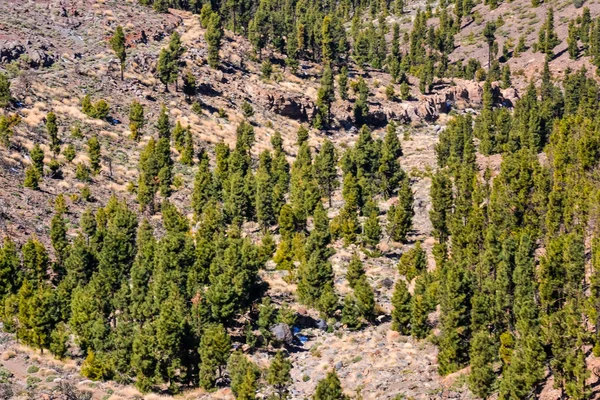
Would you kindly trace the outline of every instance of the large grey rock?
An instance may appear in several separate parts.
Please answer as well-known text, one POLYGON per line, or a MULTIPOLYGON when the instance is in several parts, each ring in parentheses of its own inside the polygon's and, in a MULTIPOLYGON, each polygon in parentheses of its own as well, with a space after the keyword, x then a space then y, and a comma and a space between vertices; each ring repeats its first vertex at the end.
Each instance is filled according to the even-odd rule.
POLYGON ((18 59, 26 50, 24 46, 20 43, 13 41, 5 41, 0 43, 0 63, 8 63, 18 59))
POLYGON ((275 113, 291 119, 302 121, 308 121, 314 112, 314 106, 310 100, 301 96, 278 93, 270 93, 266 95, 267 101, 267 108, 268 108, 275 113))
POLYGON ((316 326, 319 329, 323 331, 327 331, 328 327, 328 326, 327 322, 323 319, 321 319, 317 321, 316 326))
POLYGON ((54 62, 54 58, 47 53, 41 50, 33 50, 28 53, 30 60, 29 64, 33 67, 47 67, 51 66, 54 62))
POLYGON ((279 323, 271 327, 271 333, 277 341, 282 343, 291 344, 293 340, 293 335, 290 328, 287 324, 283 323, 279 323))

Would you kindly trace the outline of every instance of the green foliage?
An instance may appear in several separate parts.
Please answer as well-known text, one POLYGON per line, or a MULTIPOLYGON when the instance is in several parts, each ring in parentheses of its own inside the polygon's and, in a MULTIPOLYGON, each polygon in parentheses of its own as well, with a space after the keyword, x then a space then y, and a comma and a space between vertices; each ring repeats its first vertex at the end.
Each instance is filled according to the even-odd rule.
POLYGON ((223 29, 221 23, 221 19, 218 13, 213 12, 208 19, 206 26, 205 39, 208 45, 208 62, 211 67, 216 69, 219 64, 219 52, 221 45, 221 41, 224 34, 223 29))
POLYGON ((0 107, 4 108, 7 107, 11 99, 10 88, 10 81, 7 76, 3 73, 0 73, 0 107))
POLYGON ((103 99, 98 100, 95 104, 92 104, 90 96, 86 94, 82 101, 82 112, 91 118, 100 119, 106 119, 108 116, 110 111, 110 107, 108 103, 103 99))
POLYGON ((404 275, 409 282, 414 278, 420 275, 427 267, 427 260, 425 251, 422 249, 421 242, 417 242, 414 247, 402 254, 402 255, 398 264, 398 270, 400 275, 404 275))
POLYGON ((254 399, 258 380, 260 377, 260 369, 242 353, 236 350, 229 358, 227 365, 228 372, 231 379, 231 387, 236 399, 254 399))
POLYGON ((366 319, 368 321, 372 321, 375 316, 375 301, 374 294, 373 290, 367 280, 366 276, 363 275, 355 284, 354 292, 356 297, 356 305, 362 318, 366 319))
POLYGON ((216 380, 222 376, 222 369, 227 363, 231 347, 230 338, 225 329, 222 325, 210 325, 204 332, 200 343, 200 347, 199 351, 201 364, 200 365, 200 383, 202 387, 209 390, 215 388, 216 380))
POLYGON ((267 60, 264 60, 261 66, 261 73, 263 78, 268 80, 269 79, 270 79, 273 72, 273 67, 271 62, 269 59, 265 59, 267 60))
POLYGON ((60 151, 60 140, 58 136, 58 132, 57 119, 55 113, 49 112, 46 116, 46 130, 49 138, 50 144, 50 148, 56 156, 60 151))
POLYGON ((279 399, 283 399, 287 398, 288 390, 289 385, 293 382, 290 373, 292 367, 291 363, 284 353, 280 349, 272 360, 266 375, 266 379, 268 384, 273 387, 279 398, 279 399))
POLYGON ((124 72, 126 57, 125 35, 121 26, 117 26, 113 35, 110 40, 111 47, 114 52, 120 63, 121 75, 121 81, 124 77, 124 72))
POLYGON ((392 302, 393 309, 391 314, 392 318, 392 324, 391 329, 399 332, 404 335, 408 335, 410 333, 411 317, 411 296, 405 283, 403 280, 398 280, 396 283, 393 295, 391 302, 392 302))
POLYGON ((39 172, 33 167, 30 166, 26 168, 25 173, 25 178, 23 184, 26 187, 34 190, 38 190, 39 188, 39 181, 41 178, 39 172))
POLYGON ((322 380, 318 382, 313 396, 313 400, 345 400, 347 397, 343 393, 343 392, 339 378, 334 370, 328 373, 326 377, 322 380))
POLYGON ((347 269, 346 278, 351 288, 355 288, 356 284, 365 274, 364 268, 359 256, 357 253, 354 253, 350 262, 347 269))
POLYGON ((112 372, 110 369, 110 364, 105 354, 97 354, 91 351, 90 351, 87 356, 82 365, 81 370, 81 374, 89 379, 94 380, 108 379, 112 376, 112 372))
POLYGON ((131 104, 129 110, 129 117, 130 123, 129 125, 132 139, 136 141, 140 138, 141 134, 141 130, 145 124, 144 113, 144 109, 142 105, 134 99, 131 104))
POLYGON ((90 166, 93 173, 96 174, 100 171, 100 167, 101 147, 99 142, 97 136, 93 136, 87 141, 88 152, 88 156, 90 160, 90 166))
POLYGON ((69 144, 63 151, 63 154, 65 158, 68 162, 72 162, 76 156, 76 150, 74 145, 73 144, 69 144))
POLYGON ((494 351, 494 345, 493 340, 487 332, 481 331, 476 333, 472 339, 470 353, 471 369, 471 373, 468 378, 469 387, 474 394, 481 398, 486 399, 493 393, 496 376, 493 366, 493 361, 495 356, 494 351))
POLYGON ((10 145, 10 140, 13 136, 14 132, 13 128, 20 123, 21 119, 18 114, 14 114, 9 116, 7 115, 0 115, 0 143, 8 148, 10 145))
POLYGON ((30 157, 32 161, 33 165, 35 169, 38 173, 40 177, 43 176, 44 170, 44 152, 41 148, 37 142, 30 151, 30 157))
POLYGON ((90 169, 86 164, 82 163, 78 163, 76 167, 76 171, 75 173, 76 179, 82 182, 89 182, 90 180, 90 169))
POLYGON ((315 129, 324 129, 330 125, 331 113, 331 108, 332 104, 335 100, 334 82, 333 73, 330 67, 326 65, 323 71, 320 87, 317 94, 317 100, 316 104, 318 112, 314 122, 315 129))

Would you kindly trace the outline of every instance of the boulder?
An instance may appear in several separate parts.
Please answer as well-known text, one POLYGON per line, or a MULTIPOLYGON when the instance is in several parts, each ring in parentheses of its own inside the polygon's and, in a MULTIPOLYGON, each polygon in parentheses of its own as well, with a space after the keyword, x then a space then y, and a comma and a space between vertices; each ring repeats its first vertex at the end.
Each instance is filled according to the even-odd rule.
POLYGON ((15 41, 5 41, 0 43, 0 63, 9 63, 18 59, 21 55, 25 53, 26 49, 22 44, 15 41))
POLYGON ((268 100, 267 108, 279 115, 292 119, 304 122, 309 120, 312 116, 314 111, 314 106, 309 99, 294 95, 290 96, 279 93, 271 93, 267 95, 267 102, 268 100))
POLYGON ((316 323, 316 327, 321 330, 323 331, 327 331, 328 327, 328 326, 327 322, 323 319, 319 319, 316 323))
POLYGON ((291 344, 293 340, 293 335, 290 328, 287 324, 283 323, 279 323, 271 327, 270 331, 276 341, 287 344, 291 344))
POLYGON ((40 67, 47 67, 51 66, 54 62, 54 58, 47 53, 41 50, 33 50, 28 53, 29 59, 29 63, 33 68, 40 67))

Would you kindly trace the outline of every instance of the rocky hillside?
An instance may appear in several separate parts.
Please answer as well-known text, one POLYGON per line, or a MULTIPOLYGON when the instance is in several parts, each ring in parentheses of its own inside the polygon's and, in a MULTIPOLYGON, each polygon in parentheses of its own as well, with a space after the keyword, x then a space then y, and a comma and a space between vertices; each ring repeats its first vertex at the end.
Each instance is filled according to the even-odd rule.
MULTIPOLYGON (((268 47, 262 57, 271 59, 274 70, 267 80, 261 71, 262 60, 256 58, 249 40, 226 29, 220 54, 221 64, 216 70, 208 65, 205 31, 195 13, 173 9, 161 14, 132 0, 29 0, 20 2, 0 1, 0 72, 9 77, 12 100, 2 111, 5 115, 18 115, 21 121, 13 127, 9 145, 0 145, 0 237, 9 237, 19 245, 36 236, 56 260, 49 235, 56 197, 63 193, 67 200, 67 238, 77 238, 80 218, 86 209, 99 210, 113 194, 163 234, 161 215, 140 209, 136 199, 141 152, 157 133, 156 121, 163 105, 167 107, 171 122, 190 128, 196 151, 205 150, 215 169, 215 144, 236 145, 236 128, 247 119, 253 127, 257 141, 252 150, 255 161, 263 150, 271 148, 271 139, 279 131, 288 162, 295 160, 298 147, 296 133, 301 125, 310 128, 309 147, 317 152, 327 138, 332 141, 340 155, 360 138, 353 111, 357 96, 353 92, 348 100, 334 99, 330 126, 322 130, 310 129, 317 113, 317 100, 323 68, 320 64, 302 60, 296 74, 286 67, 286 56, 268 47), (176 30, 185 49, 181 61, 181 77, 166 88, 156 76, 159 54, 176 30), (37 143, 44 152, 46 167, 58 160, 60 172, 41 179, 39 191, 24 187, 26 169, 32 165, 31 151, 37 143), (78 165, 90 163, 86 141, 96 135, 101 144, 101 169, 87 184, 78 178, 78 165), (120 77, 120 65, 109 45, 116 26, 124 27, 127 56, 123 81, 120 77), (147 122, 139 141, 131 140, 129 112, 133 100, 143 105, 147 122), (105 100, 110 106, 109 116, 99 120, 83 113, 82 102, 86 95, 94 102, 105 100), (56 114, 61 150, 54 159, 45 124, 49 112, 56 114), (191 96, 183 91, 183 74, 191 74, 196 80, 196 93, 191 96), (70 161, 64 150, 71 146, 76 150, 70 161)), ((298 324, 294 345, 288 348, 292 363, 290 399, 310 398, 318 382, 335 369, 347 395, 360 399, 391 399, 474 398, 466 384, 467 368, 443 378, 438 373, 437 350, 430 340, 417 340, 390 330, 394 282, 402 280, 397 267, 399 258, 420 241, 427 254, 427 268, 435 270, 433 226, 430 220, 432 171, 437 168, 435 147, 450 118, 461 114, 477 115, 484 101, 484 82, 458 78, 435 78, 430 93, 420 93, 418 77, 408 73, 409 95, 403 100, 386 94, 386 87, 400 88, 385 69, 360 68, 351 63, 348 76, 353 83, 362 77, 368 85, 368 124, 375 138, 384 138, 388 124, 395 121, 403 152, 398 162, 407 173, 414 198, 412 229, 403 243, 384 237, 371 255, 357 244, 346 246, 340 238, 330 246, 336 250, 331 258, 336 292, 343 297, 352 291, 346 279, 348 265, 355 251, 361 253, 367 279, 374 292, 379 318, 360 331, 353 331, 340 322, 325 328, 318 312, 295 301, 297 285, 270 261, 259 277, 268 284, 267 294, 278 306, 287 301, 306 324, 298 324)), ((476 4, 471 15, 464 18, 448 60, 452 62, 476 59, 485 67, 489 52, 481 34, 487 22, 496 21, 498 48, 525 37, 529 48, 506 61, 513 73, 511 85, 492 82, 495 106, 512 110, 530 81, 539 81, 546 56, 531 49, 550 6, 554 8, 557 34, 562 41, 548 65, 556 77, 582 66, 595 70, 588 57, 569 58, 566 40, 568 20, 582 12, 569 1, 552 1, 532 10, 527 0, 513 0, 491 10, 485 4, 476 4)), ((167 398, 167 386, 162 394, 142 394, 129 383, 94 382, 79 375, 83 356, 72 348, 74 357, 65 363, 17 343, 15 335, 0 332, 0 398, 74 399, 88 395, 95 399, 167 398)), ((190 203, 197 167, 180 164, 181 152, 172 147, 171 156, 175 161, 172 201, 191 221, 194 213, 190 203)), ((387 15, 386 23, 400 23, 401 37, 410 33, 416 13, 428 7, 422 2, 407 2, 403 16, 387 15)), ((222 383, 215 393, 188 387, 180 397, 188 399, 234 399, 231 389, 222 383)), ((502 154, 476 156, 481 171, 490 166, 493 175, 499 174, 502 154)), ((267 346, 249 356, 260 368, 268 369, 274 350, 267 346)), ((328 213, 331 219, 339 214, 345 203, 341 190, 335 190, 328 213)), ((538 393, 545 399, 559 399, 550 376, 538 393)), ((260 229, 255 222, 244 223, 243 234, 258 243, 260 229)), ((395 196, 378 199, 378 207, 385 213, 400 200, 395 196)), ((231 330, 234 346, 244 347, 240 326, 231 330)), ((439 309, 429 315, 429 324, 438 332, 439 309)), ((593 18, 600 15, 600 7, 594 2, 587 5, 593 18)), ((589 354, 588 367, 592 371, 598 360, 589 354)), ((435 16, 427 22, 435 27, 440 22, 435 16)), ((258 398, 267 398, 267 391, 258 390, 258 398)), ((385 225, 386 215, 378 218, 385 225)), ((408 41, 400 45, 407 51, 408 41)))

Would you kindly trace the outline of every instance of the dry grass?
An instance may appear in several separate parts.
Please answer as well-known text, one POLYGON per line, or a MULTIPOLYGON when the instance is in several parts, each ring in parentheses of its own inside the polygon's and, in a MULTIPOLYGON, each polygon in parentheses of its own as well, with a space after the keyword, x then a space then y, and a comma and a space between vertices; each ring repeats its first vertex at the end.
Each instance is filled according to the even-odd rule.
POLYGON ((33 104, 33 108, 28 109, 24 109, 23 113, 27 115, 21 120, 26 124, 31 127, 40 125, 45 117, 47 113, 47 107, 46 103, 42 102, 37 102, 33 104))
POLYGON ((204 39, 204 30, 200 25, 198 17, 193 15, 189 13, 185 13, 185 15, 189 15, 189 17, 182 20, 186 29, 184 33, 181 36, 182 43, 185 45, 188 44, 188 45, 193 43, 200 39, 204 39))

